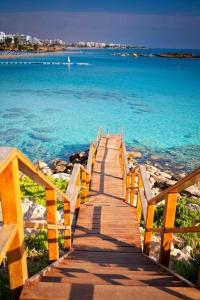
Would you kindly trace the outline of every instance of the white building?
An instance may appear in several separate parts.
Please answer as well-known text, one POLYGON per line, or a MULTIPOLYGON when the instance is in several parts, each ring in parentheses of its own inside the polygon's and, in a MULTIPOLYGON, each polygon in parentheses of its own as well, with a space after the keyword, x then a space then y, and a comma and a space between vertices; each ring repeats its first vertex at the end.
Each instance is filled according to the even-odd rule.
POLYGON ((40 45, 40 46, 44 44, 37 38, 35 37, 33 38, 31 38, 29 42, 32 44, 36 45, 40 45))
POLYGON ((0 42, 3 42, 5 39, 6 34, 4 32, 0 32, 0 42))

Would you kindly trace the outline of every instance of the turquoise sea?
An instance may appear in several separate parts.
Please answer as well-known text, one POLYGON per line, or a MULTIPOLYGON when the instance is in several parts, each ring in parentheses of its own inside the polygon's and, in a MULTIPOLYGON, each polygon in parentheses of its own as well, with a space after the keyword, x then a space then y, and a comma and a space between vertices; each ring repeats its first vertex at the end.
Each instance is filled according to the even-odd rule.
MULTIPOLYGON (((171 59, 151 57, 140 57, 136 58, 113 56, 114 53, 129 51, 127 50, 82 50, 59 53, 53 55, 12 59, 12 61, 61 62, 66 62, 68 54, 74 63, 82 62, 90 65, 43 65, 39 64, 29 65, 0 65, 0 146, 16 146, 34 161, 40 159, 48 161, 58 157, 64 158, 75 151, 87 149, 90 142, 95 136, 98 128, 101 127, 104 132, 122 132, 129 147, 134 147, 142 151, 146 160, 152 155, 155 160, 161 156, 166 165, 175 164, 184 170, 190 170, 200 164, 200 59, 171 59)), ((165 49, 143 50, 135 50, 135 52, 150 53, 170 52, 165 49)), ((188 50, 186 52, 200 53, 200 51, 188 50)), ((169 50, 173 52, 181 50, 169 50)))

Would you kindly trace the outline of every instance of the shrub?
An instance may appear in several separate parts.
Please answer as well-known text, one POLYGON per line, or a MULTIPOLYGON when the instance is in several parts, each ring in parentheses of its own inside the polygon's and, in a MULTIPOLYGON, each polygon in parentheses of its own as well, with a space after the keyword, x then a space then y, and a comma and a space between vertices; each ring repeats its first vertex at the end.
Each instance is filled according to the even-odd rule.
MULTIPOLYGON (((28 197, 26 198, 28 198, 32 201, 42 205, 44 206, 46 205, 45 198, 45 191, 43 187, 37 184, 29 178, 26 176, 22 176, 20 179, 20 185, 22 198, 28 197)), ((55 179, 51 177, 48 178, 63 192, 65 192, 67 188, 68 183, 67 180, 59 179, 55 179)), ((58 201, 58 209, 62 208, 63 206, 62 202, 60 201, 58 201)))

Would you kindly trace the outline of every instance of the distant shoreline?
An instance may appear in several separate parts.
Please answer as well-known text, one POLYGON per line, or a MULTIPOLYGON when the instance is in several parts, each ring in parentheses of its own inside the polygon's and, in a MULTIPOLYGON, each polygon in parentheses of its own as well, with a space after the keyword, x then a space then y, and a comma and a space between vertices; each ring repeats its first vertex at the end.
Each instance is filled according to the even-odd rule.
POLYGON ((43 56, 52 55, 56 53, 60 53, 67 52, 67 50, 64 51, 62 50, 58 51, 54 51, 46 52, 26 53, 10 54, 4 54, 6 55, 2 54, 0 55, 0 59, 6 59, 15 58, 28 57, 43 56))

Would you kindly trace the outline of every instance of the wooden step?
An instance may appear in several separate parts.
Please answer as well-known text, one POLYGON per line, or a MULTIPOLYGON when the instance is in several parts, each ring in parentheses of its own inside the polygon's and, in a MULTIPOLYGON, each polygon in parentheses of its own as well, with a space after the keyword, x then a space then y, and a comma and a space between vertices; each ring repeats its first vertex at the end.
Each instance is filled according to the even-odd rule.
POLYGON ((157 299, 166 300, 178 300, 183 299, 190 300, 192 299, 199 300, 199 294, 196 289, 185 287, 172 287, 168 286, 164 287, 154 286, 136 286, 104 285, 82 284, 72 284, 45 282, 38 283, 30 283, 25 291, 24 289, 20 299, 27 300, 56 300, 54 299, 64 300, 120 300, 124 299, 129 300, 153 300, 157 299))

